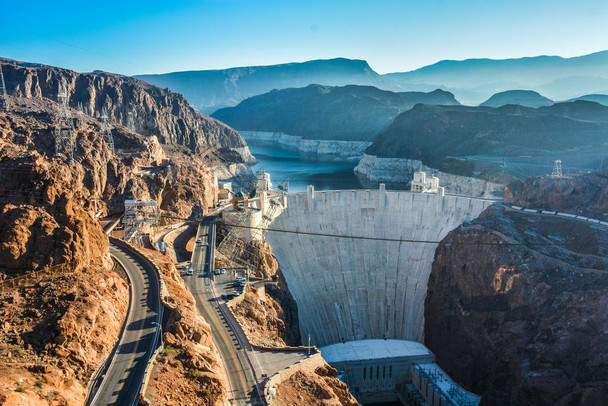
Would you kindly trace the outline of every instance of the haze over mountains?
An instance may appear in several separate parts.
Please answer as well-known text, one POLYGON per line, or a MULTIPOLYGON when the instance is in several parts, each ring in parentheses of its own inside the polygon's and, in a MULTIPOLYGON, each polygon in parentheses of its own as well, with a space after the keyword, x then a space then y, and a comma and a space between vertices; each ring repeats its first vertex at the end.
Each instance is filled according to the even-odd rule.
POLYGON ((244 67, 216 70, 187 71, 153 75, 142 74, 137 77, 150 83, 183 94, 195 108, 209 115, 220 108, 234 106, 246 98, 265 93, 271 90, 306 86, 310 84, 318 84, 330 86, 342 86, 352 84, 373 86, 381 89, 401 92, 406 91, 432 91, 439 88, 453 93, 459 102, 469 105, 478 105, 496 93, 516 89, 533 90, 552 100, 567 100, 590 94, 608 94, 608 50, 578 57, 564 58, 557 56, 541 56, 502 60, 482 59, 469 59, 461 61, 445 60, 413 71, 380 75, 371 68, 366 61, 341 58, 266 66, 244 67))
POLYGON ((371 69, 366 61, 341 58, 326 60, 316 60, 300 63, 290 63, 267 66, 241 67, 219 70, 212 70, 177 72, 157 75, 137 75, 136 77, 160 87, 167 87, 175 92, 182 93, 190 102, 193 106, 202 112, 209 114, 220 108, 237 105, 241 101, 249 97, 265 93, 271 90, 298 87, 304 87, 310 84, 320 84, 334 86, 342 86, 350 84, 368 85, 384 89, 394 88, 396 86, 371 69))
POLYGON ((324 139, 358 141, 372 141, 375 136, 390 124, 397 115, 419 103, 438 105, 455 105, 459 104, 451 93, 439 90, 427 93, 419 92, 409 92, 397 93, 381 90, 374 87, 352 85, 341 87, 335 87, 316 85, 310 85, 304 88, 296 88, 277 90, 242 101, 238 106, 219 110, 212 116, 238 130, 273 132, 278 132, 310 139, 324 139))

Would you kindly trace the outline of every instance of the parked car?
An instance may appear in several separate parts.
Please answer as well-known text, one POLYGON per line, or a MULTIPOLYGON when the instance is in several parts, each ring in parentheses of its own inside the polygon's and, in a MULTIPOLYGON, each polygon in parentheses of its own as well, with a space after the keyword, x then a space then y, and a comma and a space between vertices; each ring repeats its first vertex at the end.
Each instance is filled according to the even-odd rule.
POLYGON ((238 277, 234 280, 242 282, 246 281, 246 278, 244 277, 238 277))
POLYGON ((202 237, 200 237, 195 241, 198 243, 202 243, 202 237))
POLYGON ((226 274, 227 270, 226 272, 226 269, 223 268, 219 271, 221 271, 221 274, 226 274))
POLYGON ((226 294, 222 294, 221 297, 221 299, 226 300, 228 299, 226 298, 228 298, 226 294))
POLYGON ((217 268, 219 269, 215 269, 214 271, 214 275, 220 275, 221 273, 221 269, 217 268))
POLYGON ((189 268, 187 272, 187 276, 188 275, 190 276, 194 274, 194 272, 192 268, 189 268))

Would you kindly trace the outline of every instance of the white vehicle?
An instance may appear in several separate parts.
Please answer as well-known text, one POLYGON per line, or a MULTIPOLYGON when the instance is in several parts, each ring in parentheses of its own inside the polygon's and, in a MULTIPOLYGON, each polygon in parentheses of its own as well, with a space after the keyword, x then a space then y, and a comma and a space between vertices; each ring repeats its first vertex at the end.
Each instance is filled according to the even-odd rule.
POLYGON ((194 274, 194 272, 192 268, 189 268, 187 272, 187 276, 188 275, 190 276, 194 274))
POLYGON ((241 276, 239 277, 238 277, 234 280, 242 282, 246 281, 246 278, 241 276))
POLYGON ((202 241, 202 237, 199 237, 196 241, 196 243, 201 243, 202 241))

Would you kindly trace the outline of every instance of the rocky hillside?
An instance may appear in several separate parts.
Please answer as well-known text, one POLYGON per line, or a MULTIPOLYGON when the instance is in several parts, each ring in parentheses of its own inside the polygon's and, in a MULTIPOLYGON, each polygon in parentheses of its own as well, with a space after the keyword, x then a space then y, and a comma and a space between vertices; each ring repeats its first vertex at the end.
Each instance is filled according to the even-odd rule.
POLYGON ((217 121, 194 110, 182 96, 130 77, 98 71, 91 73, 79 73, 69 70, 50 66, 1 59, 8 95, 20 98, 37 99, 44 98, 56 101, 59 83, 66 87, 70 106, 75 109, 80 103, 85 114, 99 118, 103 107, 107 108, 110 122, 127 126, 131 112, 135 131, 141 135, 157 137, 160 143, 180 148, 185 148, 195 154, 210 153, 218 158, 240 159, 241 163, 251 158, 245 143, 236 131, 217 121))
POLYGON ((493 95, 487 100, 479 105, 481 106, 488 107, 500 107, 509 104, 535 108, 552 105, 553 101, 543 96, 537 92, 529 90, 510 90, 503 92, 497 93, 493 95))
POLYGON ((236 107, 221 109, 214 113, 214 117, 239 130, 271 132, 278 132, 310 139, 358 141, 372 141, 377 134, 386 128, 397 115, 412 108, 416 104, 421 103, 437 105, 455 105, 459 104, 451 93, 438 90, 429 93, 415 92, 396 93, 382 90, 369 86, 354 86, 335 87, 316 85, 311 85, 304 88, 277 90, 244 100, 236 107))
POLYGON ((482 394, 482 404, 587 405, 603 404, 608 394, 606 375, 608 368, 608 231, 580 221, 543 215, 532 215, 509 210, 501 206, 491 206, 478 219, 449 233, 436 250, 425 305, 425 344, 436 354, 438 364, 456 380, 475 393, 482 394))
MULTIPOLYGON (((519 106, 505 106, 498 108, 479 107, 418 105, 396 117, 392 124, 374 140, 373 144, 366 150, 366 154, 386 158, 416 159, 428 166, 452 173, 466 175, 478 155, 480 160, 484 156, 503 158, 527 156, 531 162, 551 164, 557 155, 563 157, 564 165, 577 165, 581 167, 597 167, 602 157, 608 153, 608 134, 607 107, 595 103, 578 101, 574 103, 562 103, 536 109, 519 106), (457 165, 452 161, 454 157, 469 157, 469 161, 457 165)), ((500 160, 493 163, 497 169, 500 160)))
POLYGON ((3 228, 0 238, 0 279, 10 278, 64 263, 65 270, 52 278, 29 282, 23 287, 0 292, 1 321, 0 328, 0 404, 85 404, 88 380, 109 354, 119 334, 129 301, 128 284, 111 270, 108 240, 94 214, 118 213, 122 210, 124 199, 131 198, 155 200, 165 214, 185 216, 202 212, 216 201, 217 182, 203 158, 191 157, 161 146, 154 136, 144 137, 121 126, 114 126, 113 133, 120 155, 112 154, 100 133, 100 122, 86 115, 77 130, 75 160, 68 163, 64 157, 53 157, 54 147, 52 118, 57 105, 49 99, 11 98, 11 112, 0 112, 0 218, 3 228), (170 168, 160 164, 168 156, 174 160, 170 168))
POLYGON ((553 210, 575 214, 580 214, 597 218, 608 218, 608 168, 601 172, 596 172, 575 174, 557 178, 548 176, 544 177, 534 177, 523 180, 517 180, 506 186, 505 191, 505 202, 523 207, 553 210))
POLYGON ((193 106, 205 113, 210 114, 221 108, 233 106, 250 97, 266 93, 274 89, 279 89, 303 87, 313 84, 318 84, 332 86, 342 86, 350 84, 367 85, 387 89, 395 88, 396 86, 372 70, 366 61, 337 58, 328 60, 316 60, 299 63, 293 63, 265 66, 244 67, 216 70, 176 72, 172 73, 153 75, 137 75, 136 77, 152 84, 183 94, 193 106))

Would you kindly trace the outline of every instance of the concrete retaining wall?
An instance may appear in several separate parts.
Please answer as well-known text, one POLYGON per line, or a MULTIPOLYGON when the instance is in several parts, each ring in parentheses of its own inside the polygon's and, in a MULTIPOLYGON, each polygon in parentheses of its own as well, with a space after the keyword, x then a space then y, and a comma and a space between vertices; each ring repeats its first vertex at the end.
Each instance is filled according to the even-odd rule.
MULTIPOLYGON (((266 237, 272 246, 290 290, 298 306, 301 335, 305 338, 310 332, 313 345, 323 346, 338 342, 374 338, 408 339, 423 342, 423 310, 428 280, 437 243, 367 240, 267 232, 266 237)), ((289 195, 287 208, 273 223, 271 228, 337 235, 366 236, 383 239, 439 241, 464 221, 475 219, 492 201, 455 196, 384 191, 383 187, 379 190, 335 191, 313 192, 289 195)))

